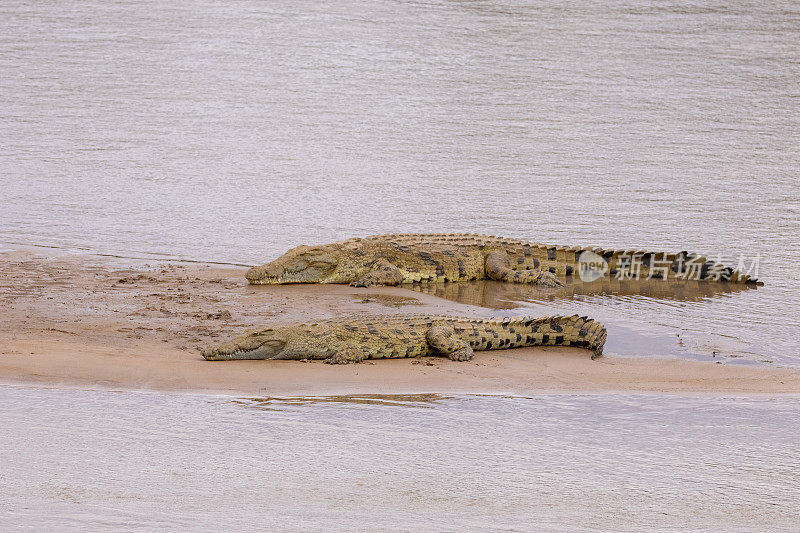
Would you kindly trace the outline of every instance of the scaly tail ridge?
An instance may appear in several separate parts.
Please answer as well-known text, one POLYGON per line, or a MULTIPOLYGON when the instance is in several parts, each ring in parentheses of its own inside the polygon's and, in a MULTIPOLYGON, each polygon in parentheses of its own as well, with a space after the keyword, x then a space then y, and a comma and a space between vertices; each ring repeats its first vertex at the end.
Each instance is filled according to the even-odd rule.
POLYGON ((493 323, 503 326, 503 332, 511 337, 511 342, 507 343, 504 347, 552 345, 572 346, 587 349, 593 352, 593 359, 602 355, 603 349, 607 334, 606 328, 600 323, 585 316, 574 315, 570 316, 516 317, 509 319, 496 319, 493 323))

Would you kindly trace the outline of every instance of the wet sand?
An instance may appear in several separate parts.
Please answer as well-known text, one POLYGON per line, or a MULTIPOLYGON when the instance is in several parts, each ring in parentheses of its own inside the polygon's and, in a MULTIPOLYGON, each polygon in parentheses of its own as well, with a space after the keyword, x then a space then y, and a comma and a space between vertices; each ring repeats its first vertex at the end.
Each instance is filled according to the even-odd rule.
POLYGON ((274 396, 349 394, 443 393, 508 393, 617 391, 703 393, 800 393, 800 371, 784 368, 702 363, 670 358, 605 356, 592 362, 588 350, 557 347, 538 347, 477 353, 473 361, 461 363, 438 357, 367 362, 359 365, 333 366, 317 362, 281 361, 247 361, 207 362, 200 357, 199 350, 259 325, 318 320, 348 314, 435 313, 485 317, 495 314, 490 310, 400 288, 358 289, 340 285, 249 286, 244 278, 245 268, 51 253, 27 247, 0 253, 0 381, 55 385, 197 391, 274 396))

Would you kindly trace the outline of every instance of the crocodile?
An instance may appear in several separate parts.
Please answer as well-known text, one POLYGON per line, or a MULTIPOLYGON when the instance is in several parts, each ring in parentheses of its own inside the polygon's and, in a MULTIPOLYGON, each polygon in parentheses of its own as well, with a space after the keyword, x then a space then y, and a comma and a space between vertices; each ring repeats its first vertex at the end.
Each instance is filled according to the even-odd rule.
POLYGON ((266 359, 281 360, 321 359, 330 364, 358 363, 366 359, 405 358, 429 355, 445 355, 456 361, 469 361, 476 351, 546 345, 573 346, 591 350, 593 359, 601 355, 606 336, 606 328, 592 319, 576 315, 557 316, 499 318, 487 320, 433 315, 389 315, 357 318, 343 318, 313 323, 256 329, 221 345, 203 350, 201 355, 207 360, 266 359))
POLYGON ((272 262, 249 269, 245 276, 251 284, 320 283, 346 283, 360 287, 431 281, 454 282, 487 278, 505 282, 534 284, 545 287, 563 286, 562 279, 589 267, 593 276, 607 276, 619 278, 677 278, 763 284, 754 278, 697 254, 615 250, 601 248, 556 246, 494 236, 464 233, 392 234, 355 238, 324 245, 295 247, 272 262))

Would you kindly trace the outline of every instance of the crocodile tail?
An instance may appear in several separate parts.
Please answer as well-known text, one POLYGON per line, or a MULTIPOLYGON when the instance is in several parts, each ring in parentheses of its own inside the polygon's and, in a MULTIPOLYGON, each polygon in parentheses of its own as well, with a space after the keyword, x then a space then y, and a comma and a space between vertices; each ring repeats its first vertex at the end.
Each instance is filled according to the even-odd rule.
POLYGON ((557 316, 547 317, 545 323, 549 324, 551 330, 556 330, 561 329, 561 333, 564 338, 562 344, 588 349, 593 352, 593 359, 602 355, 604 345, 607 335, 607 330, 602 324, 585 316, 574 315, 570 316, 557 316))
POLYGON ((607 334, 606 328, 600 323, 585 316, 573 315, 571 316, 519 317, 499 319, 495 319, 489 322, 502 326, 501 335, 505 334, 510 337, 505 347, 552 345, 571 346, 588 349, 593 352, 592 358, 596 358, 602 354, 607 334))
POLYGON ((632 250, 620 250, 586 247, 571 247, 548 245, 537 245, 533 254, 538 260, 542 268, 561 276, 579 275, 583 272, 591 279, 598 277, 613 277, 625 279, 666 279, 714 281, 763 285, 761 281, 736 269, 708 259, 701 255, 684 251, 675 253, 632 250))

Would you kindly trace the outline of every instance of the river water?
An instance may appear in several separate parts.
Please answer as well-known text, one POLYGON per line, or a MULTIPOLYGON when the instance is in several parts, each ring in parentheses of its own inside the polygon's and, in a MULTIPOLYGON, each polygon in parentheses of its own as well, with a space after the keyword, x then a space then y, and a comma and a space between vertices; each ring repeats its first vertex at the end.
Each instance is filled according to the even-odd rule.
POLYGON ((733 531, 792 530, 800 523, 797 429, 800 425, 800 398, 690 398, 637 395, 543 395, 532 398, 485 396, 442 397, 434 395, 281 399, 231 398, 158 393, 31 389, 26 387, 0 387, 0 435, 5 455, 0 467, 0 526, 24 525, 32 530, 213 530, 388 531, 673 530, 680 528, 733 531))
MULTIPOLYGON (((383 232, 470 231, 562 244, 695 251, 757 268, 766 286, 756 289, 604 283, 545 294, 530 288, 417 288, 448 298, 515 313, 582 313, 609 324, 609 352, 800 366, 797 237, 800 232, 800 10, 795 2, 604 1, 570 2, 422 1, 415 2, 99 1, 42 2, 10 0, 0 3, 0 241, 114 254, 255 264, 273 259, 290 247, 383 232)), ((457 517, 473 527, 552 525, 568 514, 576 527, 698 525, 776 525, 798 517, 780 503, 798 495, 786 482, 792 449, 780 447, 797 415, 794 400, 657 400, 636 398, 450 399, 404 409, 346 404, 284 405, 280 411, 170 397, 13 389, 0 392, 15 404, 3 414, 4 442, 20 450, 19 462, 3 463, 3 502, 28 502, 9 516, 37 526, 130 525, 151 519, 184 528, 199 516, 213 524, 235 505, 245 524, 256 519, 236 502, 257 501, 299 527, 315 528, 332 512, 343 529, 370 515, 375 526, 415 529, 427 519, 443 528, 457 517), (369 430, 371 422, 413 413, 416 421, 388 432, 369 430), (180 412, 203 422, 154 426, 147 412, 169 421, 180 412), (129 433, 128 415, 157 433, 129 433), (272 462, 280 435, 295 441, 272 462), (477 430, 495 423, 508 430, 487 436, 477 430), (173 430, 179 437, 170 452, 161 450, 173 430), (321 438, 310 421, 330 423, 321 438), (240 463, 230 459, 231 448, 246 454, 240 463), (737 489, 745 485, 764 489, 757 495, 737 489), (474 430, 454 436, 461 422, 474 430), (53 509, 53 523, 38 511, 53 509), (380 500, 382 515, 369 513, 380 500)))

